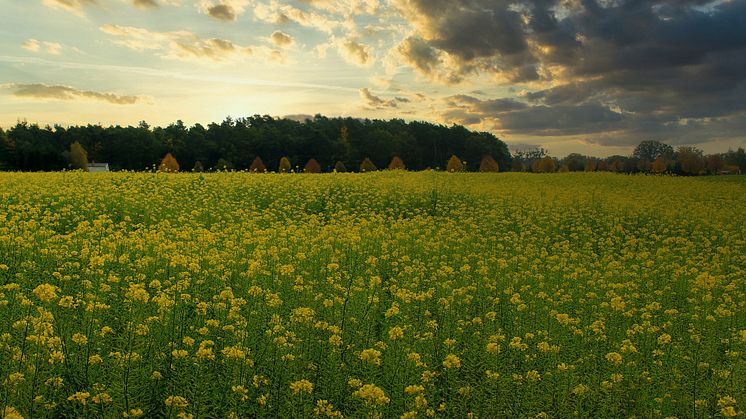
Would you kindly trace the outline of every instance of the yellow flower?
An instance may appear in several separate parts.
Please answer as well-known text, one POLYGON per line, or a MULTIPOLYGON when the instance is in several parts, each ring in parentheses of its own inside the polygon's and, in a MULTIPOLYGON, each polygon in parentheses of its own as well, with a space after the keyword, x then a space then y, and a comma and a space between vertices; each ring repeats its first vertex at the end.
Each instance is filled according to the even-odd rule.
POLYGON ((414 394, 422 393, 424 391, 424 387, 421 385, 410 385, 405 388, 405 394, 411 395, 414 394))
POLYGON ((1 411, 0 412, 0 418, 7 419, 23 419, 23 417, 16 409, 11 406, 7 406, 1 411))
POLYGON ((672 339, 671 335, 664 333, 658 337, 657 341, 659 345, 664 345, 669 343, 673 340, 672 339))
POLYGON ((87 400, 90 396, 90 392, 77 392, 67 398, 68 401, 71 401, 79 403, 83 405, 87 405, 87 400))
POLYGON ((452 354, 447 354, 443 362, 443 366, 448 369, 459 368, 461 367, 461 361, 456 355, 452 354))
POLYGON ((181 396, 176 396, 172 395, 167 397, 164 402, 166 406, 171 407, 178 409, 182 409, 186 408, 189 404, 187 399, 181 396))
POLYGON ((389 403, 390 399, 386 396, 384 391, 375 385, 373 384, 364 384, 364 385, 354 392, 353 391, 353 396, 362 399, 366 404, 371 405, 384 405, 389 403))
POLYGON ((395 326, 397 327, 392 327, 389 331, 389 339, 391 340, 395 340, 403 338, 404 334, 403 330, 401 327, 395 326))
POLYGON ((607 361, 615 365, 619 365, 621 364, 623 359, 621 355, 619 353, 615 352, 609 352, 611 353, 607 353, 605 357, 607 361))
POLYGON ((80 333, 75 333, 71 338, 73 342, 79 345, 83 345, 87 344, 88 340, 87 336, 80 333))
POLYGON ((303 393, 310 394, 313 392, 314 384, 307 380, 303 379, 290 383, 290 388, 295 395, 303 393))
POLYGON ((46 283, 37 286, 32 292, 37 298, 43 302, 49 302, 53 300, 57 297, 57 287, 50 284, 46 283))
POLYGON ((373 365, 380 366, 381 364, 381 352, 375 349, 369 348, 371 349, 366 349, 361 352, 359 358, 364 362, 369 363, 373 365))

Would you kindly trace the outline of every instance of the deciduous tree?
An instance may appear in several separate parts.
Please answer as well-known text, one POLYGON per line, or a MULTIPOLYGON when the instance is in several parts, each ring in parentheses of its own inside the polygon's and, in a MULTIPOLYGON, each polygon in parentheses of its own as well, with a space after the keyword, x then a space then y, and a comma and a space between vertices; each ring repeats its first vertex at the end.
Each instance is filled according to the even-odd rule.
POLYGON ((70 145, 70 164, 73 169, 80 169, 86 171, 88 170, 88 154, 87 152, 80 143, 76 141, 70 145))
POLYGON ((462 172, 466 169, 464 169, 464 165, 460 158, 455 155, 452 155, 447 163, 446 171, 451 172, 462 172))

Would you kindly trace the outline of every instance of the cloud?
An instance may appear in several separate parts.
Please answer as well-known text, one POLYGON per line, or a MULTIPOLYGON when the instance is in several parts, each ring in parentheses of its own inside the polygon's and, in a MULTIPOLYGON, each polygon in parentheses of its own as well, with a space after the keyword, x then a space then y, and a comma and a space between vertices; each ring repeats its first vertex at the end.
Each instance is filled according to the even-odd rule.
POLYGON ((497 130, 517 135, 586 135, 589 142, 627 144, 630 138, 643 139, 652 136, 673 142, 698 135, 701 142, 719 139, 726 135, 742 138, 731 122, 746 111, 746 1, 676 0, 391 0, 391 4, 411 26, 411 30, 388 54, 428 80, 448 84, 482 80, 490 75, 494 84, 510 84, 522 91, 512 104, 499 98, 485 101, 453 100, 438 112, 446 119, 491 125, 497 130), (500 107, 522 103, 522 108, 507 110, 500 107))
POLYGON ((28 39, 21 44, 21 47, 29 51, 34 52, 45 52, 49 54, 56 55, 60 55, 63 46, 59 43, 55 42, 41 41, 34 39, 28 39))
POLYGON ((82 99, 100 101, 118 105, 129 105, 143 102, 147 99, 141 96, 119 95, 112 93, 106 93, 76 89, 72 87, 59 85, 33 84, 8 84, 1 87, 12 90, 13 96, 25 99, 48 100, 59 100, 68 101, 82 99))
POLYGON ((143 9, 149 9, 158 8, 159 6, 158 2, 155 0, 133 0, 133 5, 138 8, 143 9))
POLYGON ((372 65, 374 61, 374 54, 372 48, 366 45, 360 43, 353 39, 338 39, 334 41, 341 56, 349 63, 357 66, 364 67, 372 65))
POLYGON ((385 100, 380 97, 374 95, 370 92, 368 88, 361 88, 359 91, 360 96, 368 107, 376 109, 393 108, 399 107, 397 99, 385 100))
POLYGON ((88 5, 97 4, 96 0, 43 0, 44 5, 52 8, 65 10, 73 13, 79 15, 83 15, 84 7, 88 5))
POLYGON ((271 34, 270 38, 273 44, 278 47, 286 47, 291 45, 295 42, 292 36, 281 31, 277 30, 271 34))
POLYGON ((21 44, 21 47, 29 51, 33 52, 37 52, 41 49, 41 45, 40 42, 34 39, 28 39, 21 44))
POLYGON ((245 11, 250 2, 249 0, 201 0, 199 5, 201 12, 217 20, 224 21, 234 21, 245 11))
POLYGON ((312 11, 305 11, 290 5, 284 4, 276 0, 272 0, 268 3, 255 3, 252 10, 255 17, 261 21, 274 24, 283 24, 296 23, 302 26, 316 29, 323 32, 331 34, 335 29, 344 27, 345 23, 341 20, 332 18, 323 14, 312 11))
POLYGON ((262 53, 268 57, 272 55, 272 51, 268 51, 266 47, 241 46, 231 41, 217 38, 203 39, 188 31, 166 32, 153 32, 143 28, 112 25, 105 25, 100 27, 101 31, 115 38, 115 43, 137 51, 155 50, 164 58, 184 60, 206 60, 218 62, 249 57, 262 53))

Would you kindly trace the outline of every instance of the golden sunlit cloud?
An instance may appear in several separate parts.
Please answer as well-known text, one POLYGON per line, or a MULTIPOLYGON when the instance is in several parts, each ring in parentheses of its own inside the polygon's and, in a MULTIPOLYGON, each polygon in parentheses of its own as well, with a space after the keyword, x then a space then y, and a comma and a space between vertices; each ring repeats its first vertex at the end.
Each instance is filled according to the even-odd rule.
POLYGON ((14 97, 35 100, 54 100, 71 101, 81 99, 96 100, 118 105, 130 105, 147 102, 148 98, 142 96, 124 95, 120 95, 113 93, 82 90, 67 86, 39 84, 21 84, 13 83, 0 86, 4 90, 11 90, 14 97))

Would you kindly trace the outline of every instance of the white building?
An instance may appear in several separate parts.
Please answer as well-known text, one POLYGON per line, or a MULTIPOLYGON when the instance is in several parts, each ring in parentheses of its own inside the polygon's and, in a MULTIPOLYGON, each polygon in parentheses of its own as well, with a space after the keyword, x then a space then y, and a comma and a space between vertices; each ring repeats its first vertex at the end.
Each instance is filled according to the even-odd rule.
POLYGON ((91 172, 109 172, 109 164, 107 163, 89 163, 88 166, 88 171, 91 172))

